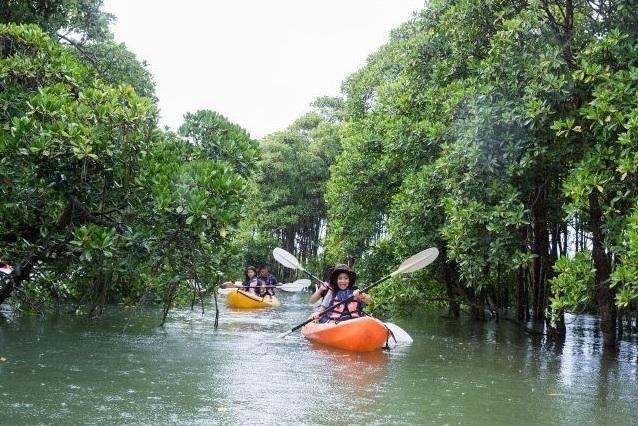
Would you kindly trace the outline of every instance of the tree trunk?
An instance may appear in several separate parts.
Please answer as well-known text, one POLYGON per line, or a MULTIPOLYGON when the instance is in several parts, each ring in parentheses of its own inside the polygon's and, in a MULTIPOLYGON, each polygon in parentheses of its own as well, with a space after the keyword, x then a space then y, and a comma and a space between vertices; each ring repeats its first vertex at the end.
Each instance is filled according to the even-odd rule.
MULTIPOLYGON (((516 317, 519 322, 524 323, 528 321, 529 317, 529 296, 527 290, 527 285, 528 269, 520 266, 517 271, 516 296, 516 317)), ((524 253, 527 249, 526 243, 527 239, 527 227, 523 226, 519 228, 519 249, 524 253)))
POLYGON ((457 279, 457 275, 453 265, 448 262, 445 244, 441 244, 440 255, 445 287, 447 296, 449 300, 448 312, 451 317, 456 318, 460 317, 460 304, 456 299, 456 295, 454 290, 457 279))
POLYGON ((616 329, 617 325, 617 309, 614 301, 615 297, 614 291, 610 286, 610 275, 611 269, 610 262, 605 252, 603 245, 602 215, 597 192, 592 191, 589 196, 590 212, 590 219, 592 230, 592 253, 594 265, 596 272, 595 276, 596 294, 603 338, 604 347, 616 347, 617 343, 616 329))
POLYGON ((547 192, 548 180, 544 177, 538 175, 535 186, 536 190, 534 197, 534 202, 530 205, 531 216, 532 248, 533 252, 537 257, 533 260, 532 279, 532 284, 534 300, 533 313, 533 322, 540 322, 544 321, 546 309, 548 305, 548 281, 553 274, 552 265, 552 261, 550 255, 549 233, 547 216, 547 192))

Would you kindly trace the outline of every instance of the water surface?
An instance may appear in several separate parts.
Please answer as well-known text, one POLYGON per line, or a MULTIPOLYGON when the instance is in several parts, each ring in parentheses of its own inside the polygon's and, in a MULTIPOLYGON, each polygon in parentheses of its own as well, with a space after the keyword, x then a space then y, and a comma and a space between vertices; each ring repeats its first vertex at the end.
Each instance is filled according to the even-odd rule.
POLYGON ((0 424, 7 425, 165 425, 498 425, 521 424, 548 425, 638 425, 638 353, 635 340, 622 341, 619 350, 611 353, 603 351, 596 321, 588 316, 570 317, 568 338, 563 344, 525 333, 507 322, 472 323, 467 317, 456 320, 443 318, 444 311, 431 310, 409 319, 392 319, 413 337, 414 343, 398 345, 391 350, 360 354, 339 351, 306 342, 297 331, 282 339, 278 336, 305 320, 312 309, 307 303, 308 293, 278 293, 283 306, 259 310, 232 310, 220 299, 219 328, 214 327, 214 304, 208 302, 204 316, 200 310, 181 309, 172 311, 165 326, 160 328, 161 309, 134 310, 111 306, 103 317, 94 319, 61 315, 47 319, 14 316, 5 306, 0 315, 0 424), (129 328, 122 332, 132 314, 129 328))

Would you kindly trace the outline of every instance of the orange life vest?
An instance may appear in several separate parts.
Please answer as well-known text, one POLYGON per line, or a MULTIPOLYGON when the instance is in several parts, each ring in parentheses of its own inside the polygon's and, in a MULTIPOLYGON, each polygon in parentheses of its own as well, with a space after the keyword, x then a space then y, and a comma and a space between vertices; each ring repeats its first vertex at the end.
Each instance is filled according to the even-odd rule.
POLYGON ((351 297, 356 288, 349 288, 345 290, 339 290, 332 299, 330 307, 331 306, 345 300, 350 297, 349 302, 341 303, 333 308, 322 317, 322 322, 330 322, 328 321, 336 322, 342 320, 360 317, 363 315, 363 308, 362 304, 351 297))

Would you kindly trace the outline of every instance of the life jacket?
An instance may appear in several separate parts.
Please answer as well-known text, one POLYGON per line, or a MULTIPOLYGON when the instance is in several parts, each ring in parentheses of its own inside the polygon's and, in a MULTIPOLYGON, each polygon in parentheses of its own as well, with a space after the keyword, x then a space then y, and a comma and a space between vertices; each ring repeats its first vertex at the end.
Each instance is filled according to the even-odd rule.
POLYGON ((259 283, 256 277, 252 277, 254 278, 247 279, 242 282, 242 290, 243 290, 250 293, 257 294, 257 287, 259 283))
POLYGON ((266 278, 257 275, 256 279, 258 280, 257 286, 268 286, 264 288, 260 288, 256 290, 257 294, 263 297, 267 295, 274 296, 275 294, 275 290, 274 286, 278 285, 278 282, 274 275, 270 274, 266 278))
POLYGON ((347 288, 349 289, 337 291, 335 296, 332 298, 330 306, 334 305, 349 298, 351 299, 348 302, 342 303, 326 312, 319 322, 336 322, 363 316, 363 308, 362 304, 351 297, 356 288, 347 288))

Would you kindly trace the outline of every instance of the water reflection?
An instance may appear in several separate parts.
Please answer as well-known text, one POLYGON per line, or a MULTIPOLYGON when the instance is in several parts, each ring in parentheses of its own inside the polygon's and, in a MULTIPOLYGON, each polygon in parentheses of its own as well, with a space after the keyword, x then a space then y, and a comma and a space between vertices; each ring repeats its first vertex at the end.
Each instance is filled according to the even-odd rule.
POLYGON ((336 349, 322 347, 320 344, 310 342, 308 344, 318 362, 326 367, 326 379, 332 383, 336 384, 340 383, 346 385, 344 389, 352 393, 365 393, 375 385, 379 380, 383 378, 387 364, 390 358, 390 352, 382 350, 361 353, 344 351, 336 349))

